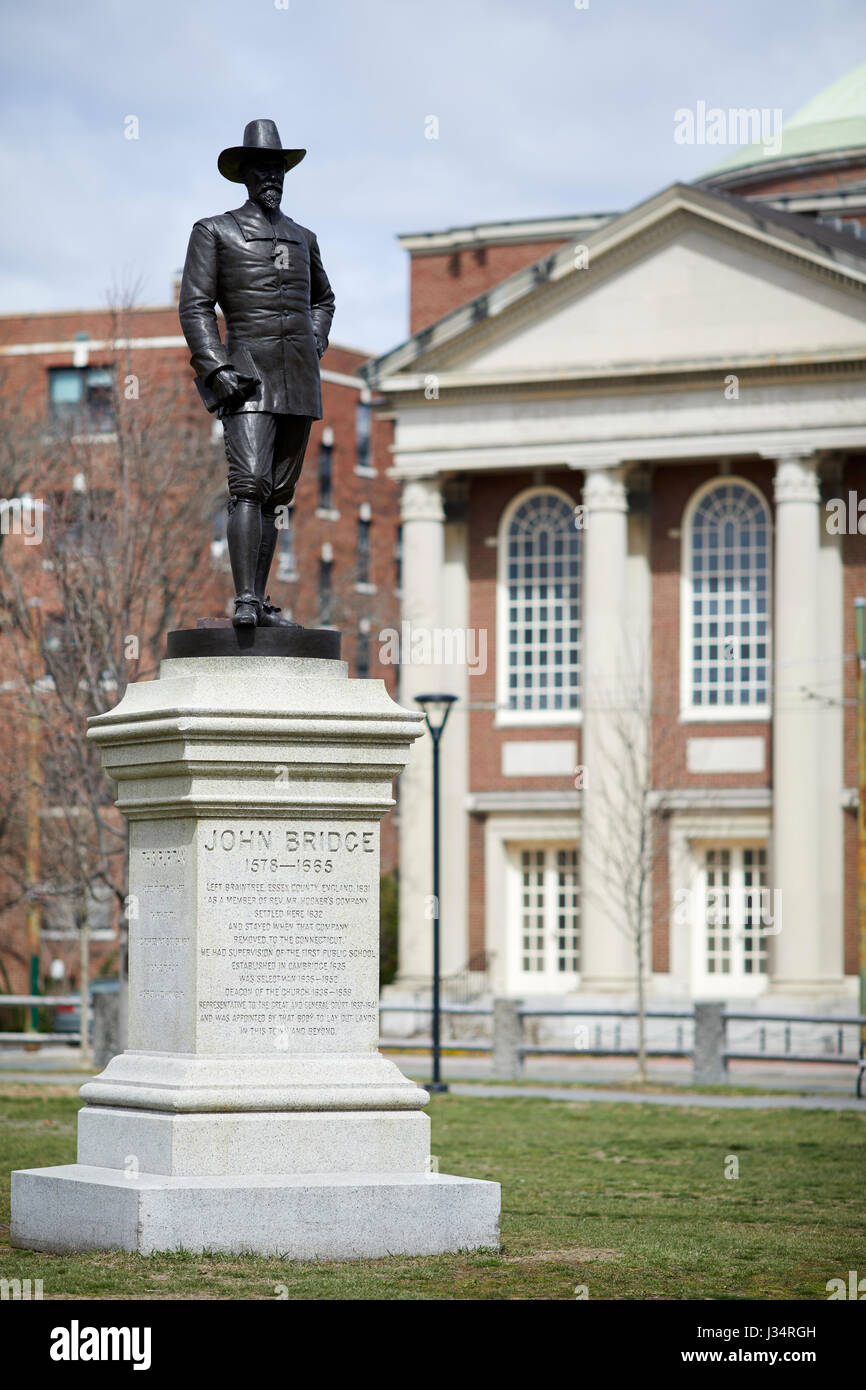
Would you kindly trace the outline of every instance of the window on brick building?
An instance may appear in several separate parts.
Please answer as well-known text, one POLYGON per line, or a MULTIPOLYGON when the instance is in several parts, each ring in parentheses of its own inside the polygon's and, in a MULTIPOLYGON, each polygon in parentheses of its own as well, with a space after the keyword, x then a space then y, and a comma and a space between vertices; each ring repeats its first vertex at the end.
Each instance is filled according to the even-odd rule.
POLYGON ((369 629, 362 629, 358 632, 356 650, 356 674, 358 678, 368 678, 370 670, 370 636, 369 629))
POLYGON ((322 434, 318 458, 319 504, 320 509, 330 510, 333 508, 333 477, 332 473, 333 455, 333 431, 325 429, 322 434))
POLYGON ((296 576, 294 505, 279 509, 277 517, 277 564, 276 577, 281 580, 290 580, 296 576))
POLYGON ((227 537, 228 512, 225 503, 221 503, 213 515, 210 549, 210 558, 212 568, 223 571, 230 571, 227 537))
POLYGON ((366 516, 359 516, 357 524, 357 583, 365 585, 370 584, 370 549, 371 519, 366 516))
POLYGON ((684 545, 682 591, 682 704, 685 713, 707 717, 752 717, 769 711, 771 666, 771 529, 769 509, 759 490, 743 479, 723 478, 699 490, 689 504, 683 529, 684 545))
POLYGON ((775 898, 768 886, 768 858, 766 846, 759 844, 706 845, 700 852, 698 886, 694 902, 694 962, 693 981, 696 994, 707 996, 726 994, 755 994, 764 987, 769 969, 768 941, 778 928, 775 898))
POLYGON ((513 846, 508 860, 511 878, 509 934, 509 988, 512 992, 526 989, 535 992, 562 992, 574 988, 580 969, 580 935, 578 849, 573 846, 526 846, 513 846))
POLYGON ((359 401, 356 406, 355 419, 356 467, 363 469, 368 469, 372 466, 371 459, 372 408, 369 402, 359 401))
POLYGON ((500 571, 497 648, 499 655, 499 709, 506 722, 555 722, 572 718, 579 705, 580 641, 579 584, 580 574, 580 534, 574 523, 574 501, 565 494, 551 488, 539 488, 518 497, 504 515, 499 538, 500 571))
POLYGON ((403 534, 402 524, 400 524, 397 529, 394 548, 395 578, 395 590, 400 591, 402 587, 402 556, 403 534))
POLYGON ((112 367, 51 367, 48 372, 49 412, 56 429, 82 434, 108 434, 114 432, 115 420, 113 391, 114 383, 114 371, 112 367))
POLYGON ((332 625, 334 614, 333 571, 333 559, 328 555, 324 555, 320 558, 319 567, 319 599, 320 621, 324 626, 332 625))

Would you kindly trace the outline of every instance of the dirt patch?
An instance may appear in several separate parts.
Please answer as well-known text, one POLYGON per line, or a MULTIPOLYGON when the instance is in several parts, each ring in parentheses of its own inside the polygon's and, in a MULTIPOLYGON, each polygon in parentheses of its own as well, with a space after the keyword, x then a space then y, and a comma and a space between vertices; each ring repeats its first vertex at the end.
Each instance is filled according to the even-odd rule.
POLYGON ((679 1158, 664 1159, 608 1154, 601 1150, 588 1152, 588 1158, 603 1161, 607 1161, 615 1163, 648 1164, 655 1166, 679 1166, 683 1161, 679 1158))
MULTIPOLYGON (((9 1083, 0 1085, 0 1098, 14 1099, 31 1098, 38 1098, 47 1100, 53 1098, 68 1098, 76 1095, 83 1081, 75 1080, 66 1085, 18 1083, 9 1083)), ((88 1076, 83 1080, 90 1080, 88 1076)))
POLYGON ((538 1264, 553 1263, 573 1265, 580 1265, 590 1262, 610 1262, 623 1258, 623 1253, 612 1249, 584 1247, 572 1247, 567 1249, 553 1250, 542 1250, 529 1255, 504 1257, 503 1262, 509 1264, 538 1264))

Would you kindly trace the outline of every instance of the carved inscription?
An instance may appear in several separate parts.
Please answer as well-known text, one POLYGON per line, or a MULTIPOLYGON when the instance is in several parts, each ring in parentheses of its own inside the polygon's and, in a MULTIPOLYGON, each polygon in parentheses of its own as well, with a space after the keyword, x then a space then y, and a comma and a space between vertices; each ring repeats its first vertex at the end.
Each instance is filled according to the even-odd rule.
POLYGON ((375 826, 216 823, 202 827, 199 860, 200 874, 198 971, 200 1032, 212 1046, 219 1035, 236 1040, 241 1048, 257 1051, 342 1051, 375 1044, 378 1030, 378 835, 375 826))
POLYGON ((131 941, 138 998, 143 1001, 163 1001, 176 1004, 186 998, 186 990, 180 986, 180 966, 186 955, 189 938, 188 934, 164 934, 166 930, 183 920, 184 871, 188 862, 186 847, 158 848, 138 848, 135 852, 140 864, 137 878, 138 896, 142 918, 139 923, 131 923, 131 941))
POLYGON ((135 822, 130 829, 130 890, 127 904, 130 958, 129 1045, 132 1049, 190 1051, 194 1043, 190 1014, 194 1005, 194 954, 195 940, 194 907, 195 857, 190 840, 194 826, 187 820, 155 822, 154 824, 135 822))

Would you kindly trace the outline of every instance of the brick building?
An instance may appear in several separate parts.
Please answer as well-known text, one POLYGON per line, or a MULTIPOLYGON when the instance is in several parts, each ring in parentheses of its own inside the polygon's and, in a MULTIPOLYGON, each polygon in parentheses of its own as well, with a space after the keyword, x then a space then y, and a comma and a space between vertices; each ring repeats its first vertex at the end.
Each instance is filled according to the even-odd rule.
MULTIPOLYGON (((443 972, 470 975, 479 989, 525 997, 634 995, 634 903, 650 936, 649 988, 656 999, 723 998, 834 1007, 857 992, 854 596, 866 593, 866 542, 856 505, 866 490, 866 91, 864 67, 811 102, 785 128, 780 153, 749 146, 693 186, 672 185, 625 212, 414 234, 400 239, 411 255, 411 337, 365 369, 395 428, 393 463, 402 485, 404 634, 403 701, 431 686, 460 696, 443 739, 443 972), (639 867, 650 879, 637 899, 630 886, 639 867)), ((401 779, 401 989, 423 988, 430 969, 429 759, 416 756, 401 779)))
MULTIPOLYGON (((25 488, 39 505, 56 506, 86 485, 75 461, 39 465, 39 442, 61 429, 96 462, 93 475, 110 498, 117 488, 116 392, 131 391, 143 401, 158 388, 171 394, 177 423, 200 433, 203 448, 210 450, 216 502, 210 529, 195 538, 203 554, 195 585, 182 594, 169 626, 195 625, 196 617, 231 613, 233 593, 225 537, 225 499, 219 495, 226 475, 221 426, 207 415, 198 398, 174 304, 114 311, 87 310, 0 317, 0 385, 13 430, 21 428, 21 447, 36 448, 25 488)), ((391 425, 374 417, 370 390, 357 371, 370 354, 334 343, 322 359, 323 419, 314 425, 288 526, 282 528, 270 582, 271 599, 290 616, 308 626, 335 625, 343 632, 343 653, 351 675, 383 678, 392 693, 397 687, 398 667, 382 663, 378 633, 398 622, 400 573, 398 484, 386 474, 391 425)), ((3 551, 53 623, 62 623, 47 566, 11 525, 14 498, 4 498, 3 551)), ((77 936, 56 906, 45 905, 43 927, 42 969, 45 974, 54 958, 64 959, 68 983, 77 979, 77 936)), ((92 923, 97 966, 116 949, 117 914, 96 914, 92 923)), ((394 870, 397 851, 395 816, 388 816, 382 825, 382 869, 394 870)), ((2 915, 6 941, 23 937, 26 906, 21 901, 2 915)), ((8 704, 15 699, 16 678, 10 660, 3 660, 2 690, 8 704)), ((12 961, 9 982, 24 989, 27 971, 12 961)), ((50 792, 43 788, 41 816, 51 816, 50 792)), ((0 628, 0 650, 14 638, 0 628)), ((6 833, 24 835, 23 822, 6 833)))

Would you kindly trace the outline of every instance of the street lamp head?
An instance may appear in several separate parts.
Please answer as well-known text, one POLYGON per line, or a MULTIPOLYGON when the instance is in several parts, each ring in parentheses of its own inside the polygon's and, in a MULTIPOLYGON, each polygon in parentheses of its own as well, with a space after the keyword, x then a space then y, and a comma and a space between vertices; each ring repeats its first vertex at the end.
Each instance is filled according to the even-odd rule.
POLYGON ((421 707, 431 734, 436 735, 440 734, 443 730, 452 706, 458 699, 457 695, 441 693, 437 694, 425 694, 414 696, 415 700, 421 707))

